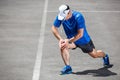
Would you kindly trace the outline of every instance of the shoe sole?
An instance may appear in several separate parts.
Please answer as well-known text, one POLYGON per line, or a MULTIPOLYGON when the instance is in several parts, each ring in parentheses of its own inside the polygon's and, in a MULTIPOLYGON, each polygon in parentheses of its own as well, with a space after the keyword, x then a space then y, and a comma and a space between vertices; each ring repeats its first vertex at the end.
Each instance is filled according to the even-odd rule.
POLYGON ((104 65, 104 68, 112 68, 113 66, 113 64, 108 64, 110 65, 104 65))
POLYGON ((61 71, 61 75, 70 74, 73 72, 71 71, 69 71, 64 73, 62 72, 61 71))

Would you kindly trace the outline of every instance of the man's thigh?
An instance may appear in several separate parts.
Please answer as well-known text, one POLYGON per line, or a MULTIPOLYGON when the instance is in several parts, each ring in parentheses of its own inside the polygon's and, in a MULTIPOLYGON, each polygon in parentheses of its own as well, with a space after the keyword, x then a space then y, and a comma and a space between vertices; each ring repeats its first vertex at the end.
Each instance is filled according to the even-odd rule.
POLYGON ((69 44, 69 49, 75 49, 77 46, 73 43, 69 43, 68 46, 69 44))

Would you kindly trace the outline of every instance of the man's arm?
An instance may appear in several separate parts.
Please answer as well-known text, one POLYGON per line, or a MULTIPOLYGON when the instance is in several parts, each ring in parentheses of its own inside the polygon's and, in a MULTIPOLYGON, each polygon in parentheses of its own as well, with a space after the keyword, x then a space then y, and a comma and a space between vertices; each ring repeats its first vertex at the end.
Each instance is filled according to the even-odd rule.
POLYGON ((59 40, 63 39, 62 38, 59 33, 57 27, 56 28, 53 24, 52 29, 52 31, 55 37, 59 40))
POLYGON ((78 34, 72 38, 70 40, 69 38, 69 42, 74 42, 83 36, 84 30, 83 28, 78 30, 78 34))
POLYGON ((67 44, 66 46, 66 41, 63 39, 62 38, 59 33, 57 27, 53 26, 52 27, 52 31, 54 35, 59 41, 59 47, 62 49, 66 48, 67 44))

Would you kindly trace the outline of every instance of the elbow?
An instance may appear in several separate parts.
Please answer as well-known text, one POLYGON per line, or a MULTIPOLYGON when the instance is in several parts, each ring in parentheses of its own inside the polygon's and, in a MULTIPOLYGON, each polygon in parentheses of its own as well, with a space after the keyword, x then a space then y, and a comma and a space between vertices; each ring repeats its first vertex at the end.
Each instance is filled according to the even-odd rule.
POLYGON ((79 34, 79 38, 82 38, 83 36, 83 34, 79 34))
POLYGON ((80 29, 79 31, 78 29, 78 38, 79 38, 83 37, 84 33, 84 29, 80 29))

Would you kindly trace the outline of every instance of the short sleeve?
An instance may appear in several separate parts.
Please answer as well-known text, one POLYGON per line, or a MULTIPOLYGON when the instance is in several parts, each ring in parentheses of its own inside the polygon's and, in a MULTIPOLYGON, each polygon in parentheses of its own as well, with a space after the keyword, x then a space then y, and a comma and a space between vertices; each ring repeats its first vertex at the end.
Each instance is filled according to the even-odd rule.
POLYGON ((62 21, 60 20, 58 20, 58 15, 54 21, 53 25, 56 27, 60 27, 62 21))
POLYGON ((85 27, 85 22, 84 18, 82 14, 77 14, 76 16, 77 24, 77 28, 78 30, 85 27))

